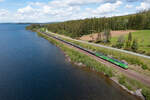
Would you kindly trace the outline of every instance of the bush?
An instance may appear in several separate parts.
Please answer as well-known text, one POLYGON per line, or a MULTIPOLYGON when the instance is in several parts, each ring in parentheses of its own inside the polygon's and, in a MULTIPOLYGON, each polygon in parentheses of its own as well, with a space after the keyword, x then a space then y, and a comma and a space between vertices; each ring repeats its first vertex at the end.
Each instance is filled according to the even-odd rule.
POLYGON ((126 87, 128 90, 133 90, 131 86, 127 81, 126 77, 125 76, 121 76, 120 78, 119 76, 119 83, 126 87))
POLYGON ((116 47, 120 49, 124 46, 124 42, 125 42, 124 36, 120 36, 117 41, 116 46, 116 47))
POLYGON ((144 50, 138 50, 135 52, 142 54, 146 53, 145 52, 144 50))
POLYGON ((146 100, 150 100, 150 89, 146 88, 143 88, 142 91, 142 93, 146 100))
POLYGON ((138 41, 135 39, 134 38, 131 48, 135 53, 138 49, 138 41))
POLYGON ((149 52, 147 53, 145 54, 149 56, 150 56, 150 52, 149 52))
POLYGON ((142 68, 143 69, 145 70, 148 69, 147 65, 144 65, 143 63, 142 68))

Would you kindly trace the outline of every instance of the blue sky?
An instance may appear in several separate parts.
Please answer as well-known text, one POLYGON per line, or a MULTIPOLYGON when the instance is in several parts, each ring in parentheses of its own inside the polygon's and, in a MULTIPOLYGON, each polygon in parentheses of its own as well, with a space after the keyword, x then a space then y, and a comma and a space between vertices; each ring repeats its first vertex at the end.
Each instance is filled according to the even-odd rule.
POLYGON ((81 19, 95 17, 107 17, 114 16, 125 15, 135 13, 142 10, 146 10, 150 8, 150 0, 0 0, 0 23, 9 22, 48 22, 63 21, 68 20, 81 19))

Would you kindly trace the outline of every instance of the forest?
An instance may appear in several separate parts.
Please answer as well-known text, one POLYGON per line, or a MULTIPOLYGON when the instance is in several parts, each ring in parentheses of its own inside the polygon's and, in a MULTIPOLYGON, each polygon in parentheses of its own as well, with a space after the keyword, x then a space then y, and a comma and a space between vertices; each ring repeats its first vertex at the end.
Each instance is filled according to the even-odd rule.
POLYGON ((106 30, 126 30, 130 29, 137 30, 146 29, 150 29, 150 10, 146 11, 138 12, 139 13, 123 16, 106 17, 98 18, 90 18, 79 20, 74 20, 62 22, 57 23, 47 24, 45 25, 49 31, 51 31, 55 33, 63 34, 74 38, 93 33, 97 33, 102 32, 106 30))

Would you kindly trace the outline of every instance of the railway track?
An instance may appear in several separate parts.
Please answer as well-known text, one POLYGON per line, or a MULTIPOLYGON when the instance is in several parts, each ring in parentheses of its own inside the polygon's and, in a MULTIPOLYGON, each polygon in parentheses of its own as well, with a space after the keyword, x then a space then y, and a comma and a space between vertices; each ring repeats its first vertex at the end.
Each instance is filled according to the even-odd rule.
POLYGON ((137 80, 140 81, 145 84, 149 86, 150 86, 150 77, 140 74, 130 69, 126 70, 122 68, 121 67, 107 61, 100 58, 96 56, 94 52, 91 51, 81 47, 75 44, 73 44, 64 40, 61 39, 48 33, 39 31, 37 31, 48 36, 49 37, 53 38, 63 43, 64 44, 65 44, 72 47, 73 48, 87 55, 92 57, 96 60, 102 63, 103 64, 104 64, 110 67, 113 67, 125 75, 129 77, 137 80))

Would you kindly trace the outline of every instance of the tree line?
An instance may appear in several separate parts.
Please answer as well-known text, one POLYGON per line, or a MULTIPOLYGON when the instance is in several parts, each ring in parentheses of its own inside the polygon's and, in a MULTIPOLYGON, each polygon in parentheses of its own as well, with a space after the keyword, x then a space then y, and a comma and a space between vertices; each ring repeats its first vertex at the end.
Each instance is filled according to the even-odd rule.
POLYGON ((62 34, 73 37, 80 37, 80 36, 89 34, 93 33, 97 33, 104 32, 106 30, 122 30, 133 29, 137 30, 144 29, 150 29, 150 10, 146 11, 140 12, 139 13, 130 15, 122 16, 109 17, 97 18, 89 18, 81 20, 74 20, 68 21, 57 23, 46 24, 45 27, 50 31, 57 33, 62 34))

